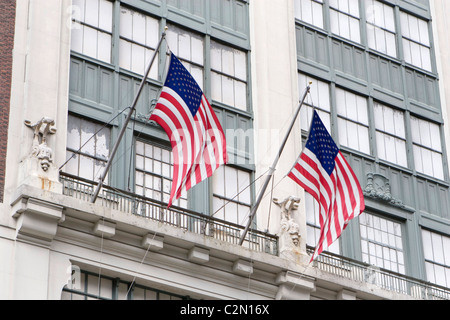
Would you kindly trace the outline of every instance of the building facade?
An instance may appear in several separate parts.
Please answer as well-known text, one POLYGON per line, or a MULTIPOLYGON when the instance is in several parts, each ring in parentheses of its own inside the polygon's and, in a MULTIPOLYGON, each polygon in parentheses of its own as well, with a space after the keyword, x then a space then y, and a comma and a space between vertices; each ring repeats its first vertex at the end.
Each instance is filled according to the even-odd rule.
POLYGON ((449 39, 445 31, 447 4, 442 0, 295 0, 291 1, 207 0, 23 0, 6 2, 2 10, 2 75, 2 112, 7 146, 0 151, 4 163, 0 221, 0 299, 238 299, 279 300, 304 299, 450 299, 450 203, 448 153, 449 138, 447 104, 450 100, 448 55, 449 39), (149 120, 165 78, 170 52, 174 53, 192 74, 208 98, 225 131, 229 161, 210 178, 188 191, 168 210, 173 165, 170 143, 163 130, 149 120), (308 194, 286 176, 305 144, 312 112, 315 108, 355 172, 365 193, 366 212, 351 222, 340 239, 313 263, 308 262, 320 230, 317 205, 308 194), (255 217, 243 243, 239 244, 248 216, 308 83, 310 90, 255 217), (153 55, 156 59, 96 201, 91 198, 116 142, 146 68, 153 55), (155 50, 164 32, 165 36, 160 50, 155 50))

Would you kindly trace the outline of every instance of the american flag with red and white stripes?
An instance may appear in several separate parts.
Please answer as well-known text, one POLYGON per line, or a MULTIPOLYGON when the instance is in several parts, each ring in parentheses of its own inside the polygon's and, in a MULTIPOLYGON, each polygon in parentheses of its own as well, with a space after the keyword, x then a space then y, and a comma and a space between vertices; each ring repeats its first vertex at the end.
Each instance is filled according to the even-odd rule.
POLYGON ((167 77, 154 111, 150 118, 161 126, 168 136, 171 142, 174 161, 171 192, 168 207, 186 191, 203 180, 211 176, 216 169, 227 162, 227 157, 225 135, 218 119, 198 84, 176 56, 172 53, 167 77))
POLYGON ((365 208, 363 193, 357 178, 353 171, 328 132, 316 111, 314 110, 310 131, 305 147, 295 165, 287 175, 313 196, 318 203, 320 209, 319 220, 321 229, 319 239, 312 257, 311 262, 331 245, 341 234, 351 220, 361 214, 365 208))

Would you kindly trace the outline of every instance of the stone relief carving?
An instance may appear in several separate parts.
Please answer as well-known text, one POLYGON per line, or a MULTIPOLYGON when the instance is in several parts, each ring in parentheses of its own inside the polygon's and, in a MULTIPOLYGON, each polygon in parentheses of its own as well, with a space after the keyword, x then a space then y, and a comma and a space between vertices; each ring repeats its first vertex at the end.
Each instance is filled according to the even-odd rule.
POLYGON ((56 128, 54 128, 54 120, 49 118, 45 117, 33 124, 29 121, 25 120, 25 125, 33 130, 34 130, 33 144, 32 145, 31 156, 37 158, 43 171, 47 172, 49 168, 53 163, 53 152, 51 148, 47 145, 47 134, 56 134, 56 128))
POLYGON ((149 121, 149 119, 155 108, 157 103, 157 99, 152 99, 149 105, 148 112, 147 114, 137 113, 135 117, 138 120, 151 125, 158 125, 152 120, 153 121, 149 121))
POLYGON ((377 199, 387 202, 392 205, 397 207, 404 208, 405 206, 401 200, 396 199, 392 196, 390 186, 389 179, 380 174, 374 173, 367 173, 367 184, 363 192, 365 196, 371 197, 377 199))
POLYGON ((280 230, 281 238, 290 238, 290 243, 284 244, 289 246, 298 248, 300 244, 300 230, 299 226, 292 217, 292 211, 297 209, 300 199, 296 197, 291 196, 281 201, 276 198, 273 199, 273 202, 278 205, 281 209, 281 217, 280 230))

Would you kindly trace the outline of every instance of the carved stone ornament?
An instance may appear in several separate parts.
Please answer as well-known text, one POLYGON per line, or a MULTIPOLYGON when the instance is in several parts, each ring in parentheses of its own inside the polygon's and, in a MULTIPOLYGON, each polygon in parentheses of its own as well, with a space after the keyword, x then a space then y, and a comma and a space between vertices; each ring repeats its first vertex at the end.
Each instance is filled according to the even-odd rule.
POLYGON ((281 214, 280 233, 282 238, 288 236, 291 242, 290 245, 297 248, 300 246, 300 230, 299 226, 292 217, 292 211, 297 209, 300 199, 296 197, 291 196, 279 202, 277 198, 273 198, 273 202, 278 205, 281 209, 281 214))
POLYGON ((56 134, 56 128, 54 128, 54 120, 45 117, 33 124, 27 120, 24 122, 26 126, 34 130, 33 144, 32 145, 31 156, 37 158, 43 171, 47 172, 51 164, 53 164, 53 152, 51 148, 47 145, 47 134, 56 134))
POLYGON ((372 198, 381 200, 390 204, 397 207, 404 208, 405 206, 402 201, 394 198, 391 193, 389 179, 384 176, 380 174, 374 173, 367 173, 367 184, 363 192, 365 196, 371 197, 372 198))

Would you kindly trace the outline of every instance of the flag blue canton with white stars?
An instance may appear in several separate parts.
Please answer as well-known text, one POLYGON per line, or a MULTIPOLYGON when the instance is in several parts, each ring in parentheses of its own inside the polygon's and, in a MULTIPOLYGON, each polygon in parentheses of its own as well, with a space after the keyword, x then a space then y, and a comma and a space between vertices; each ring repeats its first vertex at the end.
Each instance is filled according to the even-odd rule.
POLYGON ((175 91, 184 101, 191 112, 193 117, 195 116, 200 106, 202 98, 203 93, 201 89, 195 80, 185 67, 182 64, 176 56, 172 52, 171 59, 168 74, 166 79, 165 86, 175 91))
POLYGON ((339 149, 328 132, 316 111, 314 110, 313 118, 307 143, 306 142, 306 147, 314 153, 324 169, 330 176, 335 167, 335 159, 338 153, 339 153, 339 149))

